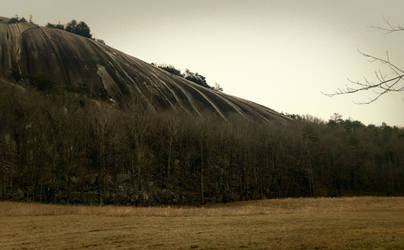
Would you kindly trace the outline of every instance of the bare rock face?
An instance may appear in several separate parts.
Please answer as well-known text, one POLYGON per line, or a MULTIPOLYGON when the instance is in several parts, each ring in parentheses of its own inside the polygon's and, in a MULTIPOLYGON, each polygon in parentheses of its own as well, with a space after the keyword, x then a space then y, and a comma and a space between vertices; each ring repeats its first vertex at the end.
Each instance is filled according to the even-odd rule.
POLYGON ((187 80, 164 71, 158 68, 94 40, 89 39, 61 30, 43 27, 28 23, 7 24, 7 19, 0 17, 0 77, 11 82, 17 82, 16 75, 22 78, 39 78, 62 85, 67 89, 83 91, 90 96, 102 96, 109 100, 121 102, 137 99, 147 103, 150 108, 156 112, 169 109, 199 116, 209 112, 225 119, 230 116, 240 116, 249 119, 266 121, 277 120, 286 120, 283 116, 273 110, 249 101, 225 94, 221 92, 205 88, 187 80))

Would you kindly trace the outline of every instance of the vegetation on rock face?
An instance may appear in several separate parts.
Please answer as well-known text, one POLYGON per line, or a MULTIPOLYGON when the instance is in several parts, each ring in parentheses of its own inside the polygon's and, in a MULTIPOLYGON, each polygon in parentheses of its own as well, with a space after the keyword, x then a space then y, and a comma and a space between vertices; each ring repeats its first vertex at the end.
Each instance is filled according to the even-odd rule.
MULTIPOLYGON (((52 28, 53 28, 67 31, 84 37, 91 38, 92 38, 92 35, 90 31, 90 27, 83 21, 78 22, 74 19, 65 25, 59 23, 57 24, 48 23, 45 27, 52 28)), ((27 20, 23 17, 19 18, 17 14, 16 16, 8 20, 8 24, 21 23, 27 23, 27 20)), ((33 23, 31 15, 28 22, 33 23)), ((103 43, 105 42, 101 40, 100 40, 96 40, 103 43)))
POLYGON ((57 23, 59 24, 53 24, 49 23, 45 26, 49 28, 54 28, 62 30, 65 30, 65 26, 63 24, 57 23))
POLYGON ((378 127, 344 119, 338 116, 326 122, 307 117, 300 117, 282 126, 278 124, 264 125, 239 119, 228 122, 207 117, 198 118, 169 113, 152 113, 141 103, 134 103, 118 109, 107 107, 71 92, 41 92, 31 89, 19 91, 2 83, 0 91, 0 120, 8 122, 0 123, 0 199, 57 203, 116 204, 140 205, 175 204, 194 204, 268 198, 314 196, 373 195, 404 195, 404 129, 385 125, 378 127))
POLYGON ((20 18, 17 16, 14 17, 10 19, 9 18, 8 24, 21 23, 27 23, 27 21, 24 17, 20 18))
POLYGON ((189 80, 198 84, 204 87, 208 88, 212 88, 207 84, 206 79, 205 77, 197 73, 192 72, 188 69, 186 69, 185 74, 185 79, 189 80))
POLYGON ((54 24, 48 23, 46 27, 50 28, 54 28, 64 30, 69 32, 74 33, 81 36, 89 38, 92 38, 92 35, 91 35, 89 26, 84 22, 83 21, 77 22, 76 20, 72 20, 72 21, 65 25, 60 24, 54 24))
MULTIPOLYGON (((176 68, 174 67, 176 66, 170 65, 160 64, 162 65, 158 65, 158 68, 162 69, 172 74, 182 77, 185 77, 183 76, 185 75, 180 72, 182 71, 176 68)), ((153 62, 152 65, 155 65, 153 62)))
MULTIPOLYGON (((210 86, 207 82, 205 77, 201 74, 192 72, 188 69, 185 70, 185 73, 181 73, 181 70, 177 69, 174 65, 170 65, 160 64, 162 65, 157 65, 158 68, 162 69, 172 74, 179 76, 195 83, 206 88, 212 89, 220 91, 223 91, 223 89, 220 85, 216 83, 214 87, 210 86)), ((157 64, 152 63, 152 65, 156 65, 157 64)))

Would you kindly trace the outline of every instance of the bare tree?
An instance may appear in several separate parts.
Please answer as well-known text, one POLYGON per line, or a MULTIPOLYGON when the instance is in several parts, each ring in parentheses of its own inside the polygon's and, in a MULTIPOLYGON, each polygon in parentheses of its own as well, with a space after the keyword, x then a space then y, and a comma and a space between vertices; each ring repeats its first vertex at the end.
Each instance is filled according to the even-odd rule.
MULTIPOLYGON (((404 69, 395 63, 391 61, 388 50, 385 57, 379 57, 357 50, 363 56, 371 63, 375 63, 386 69, 384 72, 380 69, 374 71, 375 76, 375 80, 369 80, 366 76, 360 81, 356 81, 349 79, 347 80, 351 83, 344 88, 338 89, 332 93, 327 93, 321 92, 325 95, 331 97, 338 95, 342 95, 351 94, 359 92, 370 91, 374 91, 374 96, 370 98, 368 102, 362 102, 357 104, 369 104, 377 100, 382 96, 388 93, 397 92, 404 92, 404 69)), ((392 24, 387 20, 385 20, 385 26, 374 26, 372 27, 383 31, 387 33, 401 32, 404 31, 404 27, 392 24)))

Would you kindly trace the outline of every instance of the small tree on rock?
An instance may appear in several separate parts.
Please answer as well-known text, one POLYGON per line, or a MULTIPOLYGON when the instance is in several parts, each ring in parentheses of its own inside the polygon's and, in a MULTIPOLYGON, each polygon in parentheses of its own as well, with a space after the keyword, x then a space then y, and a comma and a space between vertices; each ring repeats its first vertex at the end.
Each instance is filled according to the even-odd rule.
POLYGON ((73 32, 79 35, 89 38, 92 38, 92 35, 90 33, 90 29, 89 27, 85 22, 81 21, 81 22, 77 24, 75 28, 75 32, 73 32))
POLYGON ((185 79, 186 79, 190 81, 194 82, 204 87, 210 88, 211 87, 207 84, 206 79, 204 76, 197 73, 192 72, 188 69, 186 69, 185 74, 185 79))

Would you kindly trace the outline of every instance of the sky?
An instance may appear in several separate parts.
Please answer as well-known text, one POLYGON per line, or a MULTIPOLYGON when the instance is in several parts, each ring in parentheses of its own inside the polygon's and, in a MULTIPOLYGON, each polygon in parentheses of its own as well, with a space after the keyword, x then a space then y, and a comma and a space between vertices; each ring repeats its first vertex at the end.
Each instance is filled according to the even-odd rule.
POLYGON ((34 22, 44 26, 47 22, 66 23, 73 19, 85 21, 89 25, 94 36, 105 41, 108 45, 147 62, 171 64, 183 70, 187 69, 204 75, 210 85, 220 84, 226 93, 256 102, 280 112, 304 115, 308 114, 327 121, 335 112, 347 119, 359 120, 365 124, 381 125, 383 121, 389 125, 404 127, 404 92, 392 93, 381 98, 371 104, 363 105, 355 103, 368 101, 375 93, 361 93, 330 98, 320 92, 332 92, 349 84, 347 79, 360 80, 364 77, 374 79, 374 70, 388 71, 376 64, 367 61, 357 50, 381 57, 388 51, 392 62, 404 67, 404 32, 387 34, 372 26, 383 26, 385 18, 396 25, 404 25, 404 1, 400 0, 189 0, 117 0, 113 1, 77 0, 21 0, 2 3, 0 16, 32 16, 34 22))

